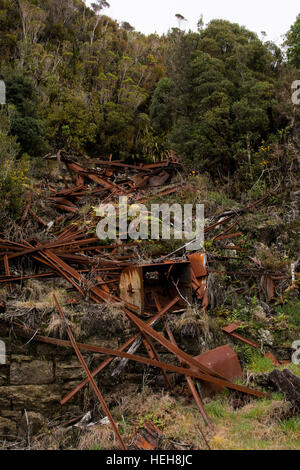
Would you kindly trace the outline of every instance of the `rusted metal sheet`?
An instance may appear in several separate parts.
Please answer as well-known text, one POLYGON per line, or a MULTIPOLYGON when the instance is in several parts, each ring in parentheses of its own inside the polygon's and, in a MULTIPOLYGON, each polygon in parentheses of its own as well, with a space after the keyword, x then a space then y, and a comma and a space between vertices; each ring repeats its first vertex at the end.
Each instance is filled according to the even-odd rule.
MULTIPOLYGON (((194 293, 199 300, 203 300, 205 293, 207 289, 207 274, 208 276, 207 267, 207 253, 194 253, 196 254, 189 255, 188 258, 191 264, 192 276, 192 286, 194 293)), ((206 302, 203 301, 203 308, 207 308, 206 306, 206 302)))
MULTIPOLYGON (((123 271, 120 277, 120 282, 119 286, 121 299, 136 306, 139 314, 143 314, 145 310, 155 307, 153 297, 153 293, 159 296, 160 300, 163 305, 167 305, 174 297, 178 295, 178 289, 182 296, 192 302, 191 276, 190 263, 187 261, 169 261, 165 263, 159 263, 130 266, 123 271), (177 288, 173 285, 176 283, 177 288)), ((185 306, 185 302, 181 299, 180 303, 185 306)))
MULTIPOLYGON (((238 378, 242 378, 243 374, 241 366, 237 355, 233 349, 227 345, 212 350, 204 353, 200 355, 195 358, 200 364, 219 373, 224 377, 231 382, 238 378)), ((224 388, 212 383, 202 382, 203 393, 207 396, 212 396, 220 392, 224 388)))
POLYGON ((151 422, 146 422, 143 426, 138 432, 133 441, 133 445, 136 450, 146 450, 148 451, 153 450, 157 450, 161 449, 161 447, 163 436, 162 432, 151 422))
POLYGON ((196 278, 199 278, 207 276, 207 267, 206 269, 207 261, 207 254, 205 253, 196 253, 188 256, 189 262, 190 260, 192 270, 196 278))

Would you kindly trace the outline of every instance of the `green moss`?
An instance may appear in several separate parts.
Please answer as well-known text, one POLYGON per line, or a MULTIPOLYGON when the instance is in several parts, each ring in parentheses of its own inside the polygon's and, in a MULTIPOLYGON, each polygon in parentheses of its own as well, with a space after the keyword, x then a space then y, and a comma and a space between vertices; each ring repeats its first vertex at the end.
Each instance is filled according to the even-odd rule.
POLYGON ((296 327, 300 327, 300 300, 296 300, 294 301, 287 301, 282 305, 277 306, 275 309, 276 313, 280 316, 288 317, 287 318, 290 324, 296 326, 296 327))
POLYGON ((252 356, 251 362, 248 367, 248 368, 251 372, 258 373, 263 373, 270 372, 274 370, 274 365, 271 359, 265 357, 258 353, 257 353, 252 356))

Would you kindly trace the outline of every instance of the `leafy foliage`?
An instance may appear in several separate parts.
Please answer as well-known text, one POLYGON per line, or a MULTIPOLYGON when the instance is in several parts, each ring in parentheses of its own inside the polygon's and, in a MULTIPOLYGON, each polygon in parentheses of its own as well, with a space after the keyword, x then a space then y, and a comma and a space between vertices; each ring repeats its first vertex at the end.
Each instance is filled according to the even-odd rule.
POLYGON ((291 27, 287 35, 286 41, 286 45, 288 48, 287 53, 289 61, 293 64, 298 68, 300 68, 300 15, 299 13, 295 22, 291 27))
POLYGON ((14 218, 19 215, 22 207, 22 196, 29 186, 30 182, 28 177, 29 169, 29 162, 27 157, 25 156, 21 159, 15 160, 19 150, 19 146, 16 141, 16 138, 10 135, 10 128, 11 126, 10 117, 5 111, 1 110, 0 113, 0 203, 2 210, 2 217, 0 227, 4 227, 5 221, 5 214, 7 214, 14 218))
POLYGON ((198 34, 173 32, 170 36, 170 45, 175 51, 167 63, 167 67, 169 78, 160 81, 152 99, 152 118, 154 128, 163 132, 167 130, 171 148, 183 156, 192 167, 235 170, 245 164, 251 165, 261 143, 262 139, 271 139, 276 130, 274 123, 275 107, 277 102, 274 84, 277 78, 282 59, 279 49, 272 43, 263 44, 255 34, 236 24, 221 20, 213 20, 205 29, 201 28, 198 34))

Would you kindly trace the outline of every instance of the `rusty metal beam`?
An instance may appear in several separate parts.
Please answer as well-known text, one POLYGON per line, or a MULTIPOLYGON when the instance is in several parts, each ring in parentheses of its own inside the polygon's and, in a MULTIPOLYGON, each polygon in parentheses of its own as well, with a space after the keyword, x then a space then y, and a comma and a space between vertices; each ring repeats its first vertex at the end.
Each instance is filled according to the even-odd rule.
MULTIPOLYGON (((205 410, 204 405, 199 395, 195 386, 192 378, 188 376, 185 376, 185 378, 192 394, 198 408, 206 424, 210 426, 211 424, 210 420, 205 410)), ((170 340, 173 345, 177 347, 176 341, 170 328, 166 325, 166 331, 170 340)), ((160 310, 161 312, 161 307, 159 301, 159 300, 156 294, 154 294, 154 299, 159 312, 160 310)), ((183 361, 178 357, 179 362, 183 365, 183 361)))
MULTIPOLYGON (((168 304, 164 309, 148 321, 149 325, 153 326, 159 322, 162 316, 180 300, 180 297, 176 297, 173 301, 168 304)), ((70 392, 64 398, 61 403, 63 404, 67 402, 89 382, 86 378, 77 386, 70 392)), ((138 349, 141 343, 141 334, 136 334, 125 343, 119 350, 121 352, 125 351, 129 347, 138 339, 138 344, 134 351, 138 349)), ((115 358, 113 355, 103 362, 92 372, 93 377, 95 376, 110 364, 115 358)), ((127 363, 128 363, 128 359, 124 358, 120 361, 123 362, 122 367, 124 368, 127 363)))
MULTIPOLYGON (((91 352, 94 352, 110 356, 121 357, 150 366, 162 368, 168 371, 190 376, 211 383, 219 385, 230 389, 235 390, 257 397, 266 397, 266 394, 257 390, 251 389, 247 387, 232 383, 228 381, 216 378, 191 369, 180 367, 150 359, 144 357, 122 352, 118 350, 104 348, 97 346, 78 343, 78 347, 83 350, 91 352)), ((19 328, 26 337, 32 337, 32 341, 38 341, 62 347, 72 347, 70 341, 36 335, 34 335, 37 331, 18 325, 14 325, 19 328)), ((199 364, 197 361, 197 367, 199 370, 199 364)))
POLYGON ((187 364, 191 367, 195 367, 205 374, 212 375, 227 380, 219 374, 208 368, 202 365, 199 365, 199 362, 191 356, 186 353, 175 346, 169 341, 161 334, 157 332, 152 328, 143 322, 131 312, 124 308, 124 311, 129 318, 135 323, 137 327, 140 327, 143 331, 156 340, 168 350, 174 354, 179 357, 187 364))
MULTIPOLYGON (((207 425, 211 426, 211 422, 205 410, 204 405, 201 399, 195 386, 192 378, 188 376, 185 376, 187 383, 195 401, 198 408, 204 420, 207 425)), ((175 339, 169 327, 167 325, 166 330, 170 340, 174 346, 177 346, 175 339)), ((179 358, 178 359, 181 365, 183 361, 179 358)))
POLYGON ((69 326, 66 320, 65 316, 55 295, 53 297, 60 315, 65 324, 67 332, 74 350, 84 370, 90 383, 100 402, 105 413, 108 417, 114 432, 117 438, 118 439, 123 450, 128 450, 120 434, 117 426, 100 391, 95 382, 79 349, 75 339, 69 326))
POLYGON ((230 324, 226 327, 223 327, 222 330, 223 331, 229 335, 257 349, 259 348, 259 344, 249 339, 248 339, 241 335, 235 332, 239 327, 239 325, 234 323, 230 324))

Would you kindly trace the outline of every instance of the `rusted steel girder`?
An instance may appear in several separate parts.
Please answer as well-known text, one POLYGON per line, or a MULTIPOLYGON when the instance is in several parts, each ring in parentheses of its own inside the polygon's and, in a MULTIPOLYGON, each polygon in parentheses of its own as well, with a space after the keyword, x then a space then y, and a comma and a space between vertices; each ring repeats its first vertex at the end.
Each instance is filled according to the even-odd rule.
MULTIPOLYGON (((235 390, 257 397, 266 397, 265 393, 243 386, 226 381, 213 376, 204 374, 200 372, 196 372, 190 369, 180 367, 139 356, 117 350, 104 348, 97 346, 80 343, 77 343, 79 348, 86 351, 94 352, 110 356, 121 357, 150 366, 181 374, 186 375, 231 389, 235 390)), ((15 325, 21 330, 26 337, 32 337, 32 341, 38 341, 63 347, 72 347, 71 341, 61 340, 55 338, 45 337, 38 335, 32 336, 37 332, 33 330, 19 325, 15 325)), ((197 367, 199 371, 199 364, 197 361, 197 367)))
POLYGON ((114 432, 117 438, 118 439, 123 450, 128 450, 120 434, 117 426, 108 408, 104 399, 91 374, 79 349, 75 339, 70 328, 67 323, 65 316, 55 295, 53 295, 57 308, 61 317, 65 324, 67 332, 74 350, 86 374, 89 381, 101 404, 105 413, 109 419, 114 432))
MULTIPOLYGON (((148 321, 149 325, 153 326, 159 322, 162 316, 180 300, 180 297, 177 297, 172 301, 160 312, 148 321)), ((65 404, 68 401, 88 383, 88 379, 85 379, 70 392, 65 396, 61 402, 61 404, 65 404)), ((136 350, 139 348, 141 339, 141 334, 136 334, 125 343, 119 350, 120 352, 124 351, 133 344, 136 340, 140 340, 137 345, 136 350)), ((112 356, 107 359, 95 369, 92 373, 93 377, 95 376, 111 363, 116 357, 112 356)), ((128 361, 128 359, 123 359, 124 363, 123 364, 123 369, 128 361)))
MULTIPOLYGON (((210 426, 210 421, 205 410, 204 405, 197 391, 192 378, 188 376, 185 376, 185 378, 192 394, 198 408, 206 424, 210 426)), ((176 341, 172 332, 168 326, 166 324, 166 331, 170 340, 173 345, 177 347, 176 341)), ((154 298, 157 308, 160 313, 161 310, 161 306, 159 302, 159 300, 156 294, 154 294, 154 298)), ((177 356, 178 359, 181 364, 184 362, 177 356)))
POLYGON ((157 332, 152 328, 143 322, 131 312, 124 308, 125 314, 135 323, 137 327, 139 327, 154 339, 155 339, 169 351, 179 357, 185 363, 191 367, 195 366, 199 370, 205 374, 216 376, 226 380, 221 374, 217 373, 210 369, 205 366, 199 364, 194 358, 183 351, 176 346, 175 346, 169 341, 161 334, 157 332))
POLYGON ((226 333, 235 338, 257 349, 259 348, 259 344, 251 340, 246 338, 243 336, 235 332, 239 327, 239 325, 235 323, 232 323, 227 326, 228 327, 223 327, 222 330, 226 333))
MULTIPOLYGON (((200 396, 199 395, 192 378, 186 375, 185 378, 198 408, 204 420, 207 425, 211 426, 211 422, 205 410, 204 405, 200 396)), ((169 327, 167 325, 166 330, 170 340, 174 346, 177 346, 175 339, 169 327)), ((179 358, 178 359, 181 365, 183 361, 179 358)))
POLYGON ((173 353, 191 367, 195 367, 205 374, 201 374, 203 380, 212 383, 225 387, 235 389, 241 391, 245 391, 247 387, 241 387, 234 384, 227 379, 223 377, 220 373, 216 373, 213 369, 208 368, 200 363, 194 358, 186 353, 175 346, 163 336, 155 331, 149 326, 143 322, 137 317, 126 309, 124 307, 124 311, 129 318, 131 318, 133 322, 150 336, 155 339, 161 344, 168 350, 173 353), (216 378, 221 377, 222 379, 216 378))

